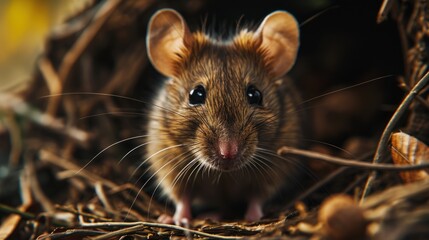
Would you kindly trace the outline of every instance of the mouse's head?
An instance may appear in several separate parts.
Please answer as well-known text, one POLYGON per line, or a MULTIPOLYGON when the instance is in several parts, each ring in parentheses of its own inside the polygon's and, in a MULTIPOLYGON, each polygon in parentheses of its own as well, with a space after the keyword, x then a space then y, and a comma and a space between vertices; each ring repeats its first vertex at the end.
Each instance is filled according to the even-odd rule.
POLYGON ((229 41, 217 41, 199 32, 192 34, 183 19, 175 10, 160 10, 150 20, 147 42, 148 53, 152 63, 157 70, 171 78, 166 85, 163 107, 176 112, 164 114, 162 119, 160 134, 186 146, 190 161, 194 159, 212 168, 225 171, 235 170, 249 163, 257 156, 258 149, 270 148, 276 140, 280 127, 279 111, 287 111, 282 108, 283 101, 277 93, 279 85, 276 81, 294 65, 299 43, 299 32, 296 20, 288 12, 278 11, 267 16, 255 32, 243 30, 229 41))

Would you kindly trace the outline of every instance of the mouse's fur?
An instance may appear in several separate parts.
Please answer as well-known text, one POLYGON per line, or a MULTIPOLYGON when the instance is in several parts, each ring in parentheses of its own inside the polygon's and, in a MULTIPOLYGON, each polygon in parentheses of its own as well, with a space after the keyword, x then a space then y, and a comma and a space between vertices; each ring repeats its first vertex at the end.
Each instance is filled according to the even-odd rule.
MULTIPOLYGON (((172 26, 174 21, 178 24, 172 30, 178 32, 175 37, 180 38, 178 42, 168 43, 175 53, 163 53, 165 46, 158 46, 154 41, 168 41, 159 37, 160 31, 148 36, 148 51, 155 67, 170 78, 163 86, 155 99, 148 126, 147 153, 152 170, 165 193, 175 202, 179 203, 185 195, 193 202, 199 200, 203 203, 223 210, 233 203, 242 202, 247 203, 253 199, 263 203, 287 183, 296 184, 297 169, 294 163, 275 156, 276 149, 284 145, 297 147, 302 133, 300 116, 296 113, 298 96, 291 82, 280 78, 293 64, 295 58, 279 57, 262 42, 267 40, 256 36, 265 29, 254 32, 243 31, 228 42, 214 40, 199 32, 191 34, 180 16, 173 11, 172 17, 180 18, 168 21, 172 26), (222 167, 217 155, 217 144, 220 139, 236 139, 241 153, 226 169, 222 167), (191 106, 188 99, 189 93, 196 85, 204 85, 206 92, 205 104, 198 106, 191 106), (246 96, 246 90, 249 85, 254 85, 263 93, 263 106, 253 106, 248 103, 246 96), (274 61, 289 61, 289 66, 280 65, 274 61), (169 59, 155 59, 162 56, 169 59)), ((158 23, 152 23, 152 33, 159 28, 158 23)))

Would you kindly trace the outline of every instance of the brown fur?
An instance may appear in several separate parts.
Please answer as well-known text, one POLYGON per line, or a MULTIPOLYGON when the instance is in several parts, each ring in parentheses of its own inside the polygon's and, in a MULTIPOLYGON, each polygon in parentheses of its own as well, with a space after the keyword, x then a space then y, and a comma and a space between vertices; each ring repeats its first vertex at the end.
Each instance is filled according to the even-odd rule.
POLYGON ((253 37, 253 32, 243 31, 230 42, 218 42, 199 32, 193 34, 194 41, 190 47, 182 49, 175 62, 175 76, 167 81, 158 94, 153 104, 160 107, 153 107, 148 128, 148 144, 147 150, 151 167, 165 193, 176 203, 184 193, 189 194, 195 200, 199 199, 206 204, 222 208, 230 202, 246 202, 249 198, 256 197, 263 201, 269 198, 297 174, 296 164, 259 152, 256 148, 261 147, 274 152, 281 146, 298 146, 301 135, 300 118, 296 112, 297 94, 290 81, 274 79, 270 71, 270 58, 266 53, 266 49, 259 48, 253 37), (237 169, 227 172, 216 169, 215 144, 220 137, 232 137, 238 139, 239 144, 244 153, 236 162, 237 169), (190 106, 188 102, 188 93, 200 83, 205 87, 207 96, 205 104, 200 106, 190 106), (263 93, 263 107, 249 106, 245 93, 249 83, 255 86, 263 93), (252 158, 256 152, 271 160, 263 163, 255 163, 252 158), (187 146, 171 147, 179 144, 184 144, 187 146), (187 165, 196 158, 195 164, 187 165), (183 170, 188 166, 189 170, 183 170))

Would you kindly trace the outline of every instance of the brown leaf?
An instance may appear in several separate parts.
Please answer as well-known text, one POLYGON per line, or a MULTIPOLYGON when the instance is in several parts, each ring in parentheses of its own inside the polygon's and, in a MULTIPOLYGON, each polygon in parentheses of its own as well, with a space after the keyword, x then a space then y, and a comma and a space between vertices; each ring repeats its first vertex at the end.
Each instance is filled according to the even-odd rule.
MULTIPOLYGON (((399 132, 393 134, 391 142, 392 142, 391 152, 392 158, 394 163, 398 165, 415 165, 429 162, 429 149, 427 145, 415 138, 405 133, 399 132)), ((427 170, 420 170, 414 171, 401 172, 400 176, 405 183, 408 183, 422 180, 427 179, 429 175, 427 170)))

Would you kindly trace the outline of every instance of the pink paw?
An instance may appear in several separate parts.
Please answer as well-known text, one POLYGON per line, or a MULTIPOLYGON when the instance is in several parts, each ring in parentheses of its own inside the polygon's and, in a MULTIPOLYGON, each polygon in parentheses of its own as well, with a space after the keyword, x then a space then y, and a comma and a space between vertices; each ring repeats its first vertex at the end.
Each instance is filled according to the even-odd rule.
POLYGON ((173 216, 172 218, 171 216, 167 214, 163 214, 159 216, 157 220, 159 222, 165 224, 174 224, 173 216))
POLYGON ((167 214, 163 214, 158 217, 157 221, 164 224, 174 224, 180 226, 188 226, 189 224, 189 219, 190 221, 191 217, 178 216, 174 215, 173 217, 167 214))
POLYGON ((189 203, 190 202, 184 201, 177 203, 176 208, 175 215, 174 213, 173 219, 175 224, 178 225, 186 226, 189 225, 189 222, 192 218, 191 211, 191 207, 189 203))
POLYGON ((182 201, 177 202, 176 207, 175 213, 173 217, 169 215, 165 214, 163 214, 158 218, 158 222, 160 222, 166 224, 175 224, 181 226, 187 226, 189 225, 189 221, 192 219, 191 208, 190 202, 188 197, 184 196, 181 200, 182 201))
POLYGON ((245 215, 245 220, 251 222, 259 221, 263 216, 262 205, 260 202, 260 201, 254 199, 250 201, 245 215))

